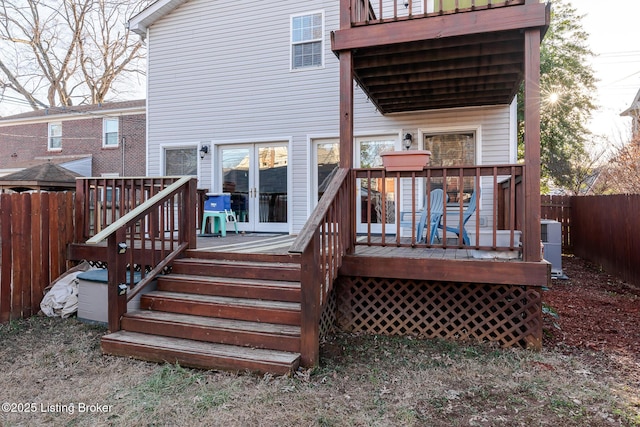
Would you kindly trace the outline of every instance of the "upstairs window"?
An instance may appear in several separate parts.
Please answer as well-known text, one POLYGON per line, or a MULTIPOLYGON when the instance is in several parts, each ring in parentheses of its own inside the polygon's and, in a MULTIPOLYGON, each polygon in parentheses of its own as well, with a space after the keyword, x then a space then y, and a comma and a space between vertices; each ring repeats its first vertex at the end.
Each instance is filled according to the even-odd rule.
POLYGON ((103 121, 103 147, 117 147, 119 139, 118 137, 119 123, 119 118, 105 118, 103 121))
POLYGON ((323 39, 324 29, 322 12, 293 16, 291 18, 291 69, 315 68, 323 66, 323 39))
POLYGON ((50 123, 48 126, 48 150, 61 150, 62 146, 61 147, 62 139, 62 125, 59 123, 50 123))

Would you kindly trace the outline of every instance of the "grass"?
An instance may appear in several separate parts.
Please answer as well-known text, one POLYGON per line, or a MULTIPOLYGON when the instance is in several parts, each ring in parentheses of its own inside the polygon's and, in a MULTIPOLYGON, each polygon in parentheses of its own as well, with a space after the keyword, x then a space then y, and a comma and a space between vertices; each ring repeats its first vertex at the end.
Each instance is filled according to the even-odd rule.
POLYGON ((75 426, 111 425, 126 426, 207 425, 248 426, 450 426, 454 425, 511 426, 579 426, 640 425, 639 385, 615 375, 618 361, 603 353, 575 351, 569 355, 548 351, 504 350, 488 345, 458 344, 444 341, 339 334, 323 346, 322 365, 312 370, 300 371, 292 377, 261 376, 189 369, 176 365, 162 365, 102 355, 98 344, 104 329, 83 324, 72 319, 34 318, 0 325, 0 402, 31 402, 48 405, 78 403, 106 405, 111 409, 104 413, 0 413, 0 426, 46 425, 75 426))

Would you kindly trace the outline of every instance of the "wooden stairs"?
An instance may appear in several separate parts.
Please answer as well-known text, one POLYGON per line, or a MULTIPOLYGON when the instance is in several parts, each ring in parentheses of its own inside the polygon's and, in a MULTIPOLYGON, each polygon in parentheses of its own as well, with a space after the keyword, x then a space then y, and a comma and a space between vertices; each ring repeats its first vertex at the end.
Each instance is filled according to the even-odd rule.
POLYGON ((186 257, 173 262, 172 273, 158 277, 157 289, 143 294, 140 301, 140 309, 125 314, 121 323, 121 330, 102 337, 102 351, 107 354, 133 357, 149 361, 175 363, 196 368, 281 374, 293 373, 299 365, 301 308, 300 269, 299 257, 287 255, 243 254, 187 251, 186 257))

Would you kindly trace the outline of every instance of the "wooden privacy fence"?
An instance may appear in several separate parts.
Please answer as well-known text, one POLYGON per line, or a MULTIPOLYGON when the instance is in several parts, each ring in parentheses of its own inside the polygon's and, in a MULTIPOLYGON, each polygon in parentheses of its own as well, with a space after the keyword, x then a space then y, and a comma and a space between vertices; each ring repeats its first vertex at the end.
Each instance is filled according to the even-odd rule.
POLYGON ((1 253, 0 276, 0 322, 28 317, 38 312, 45 287, 66 271, 66 246, 73 241, 74 231, 74 195, 70 192, 55 193, 39 192, 38 193, 0 194, 0 249, 1 253))
POLYGON ((556 195, 541 195, 541 219, 555 220, 561 223, 562 235, 562 245, 563 251, 570 251, 573 245, 572 238, 571 220, 572 210, 572 199, 576 196, 556 195))
POLYGON ((630 195, 584 196, 572 197, 572 217, 571 228, 573 248, 575 254, 600 265, 608 272, 616 275, 629 282, 640 285, 640 265, 638 255, 640 251, 640 221, 638 217, 640 210, 640 194, 630 195))

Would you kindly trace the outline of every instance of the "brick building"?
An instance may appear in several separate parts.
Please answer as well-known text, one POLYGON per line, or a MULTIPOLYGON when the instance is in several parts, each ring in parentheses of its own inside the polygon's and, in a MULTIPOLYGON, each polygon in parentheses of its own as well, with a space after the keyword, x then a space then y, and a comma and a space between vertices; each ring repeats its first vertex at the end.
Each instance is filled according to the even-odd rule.
POLYGON ((49 162, 58 164, 83 176, 146 176, 146 104, 145 100, 130 101, 67 107, 56 107, 0 118, 0 176, 38 164, 49 162))

